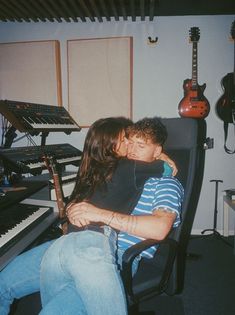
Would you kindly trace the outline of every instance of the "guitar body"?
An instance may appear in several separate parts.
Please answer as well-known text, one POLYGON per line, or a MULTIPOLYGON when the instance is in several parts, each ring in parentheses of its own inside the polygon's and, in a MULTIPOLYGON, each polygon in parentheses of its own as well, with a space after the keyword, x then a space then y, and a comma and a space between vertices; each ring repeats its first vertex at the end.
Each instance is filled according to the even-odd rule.
POLYGON ((194 88, 192 84, 192 80, 188 79, 187 78, 184 82, 183 86, 184 92, 184 96, 183 98, 180 102, 178 107, 179 113, 181 117, 201 118, 205 118, 209 114, 210 108, 209 102, 203 94, 204 91, 206 87, 206 84, 201 85, 201 86, 197 84, 197 88, 194 88))
POLYGON ((235 88, 234 77, 234 73, 229 73, 221 80, 221 85, 224 91, 224 93, 219 99, 216 104, 216 112, 219 118, 225 122, 229 123, 233 123, 234 122, 235 112, 235 88))

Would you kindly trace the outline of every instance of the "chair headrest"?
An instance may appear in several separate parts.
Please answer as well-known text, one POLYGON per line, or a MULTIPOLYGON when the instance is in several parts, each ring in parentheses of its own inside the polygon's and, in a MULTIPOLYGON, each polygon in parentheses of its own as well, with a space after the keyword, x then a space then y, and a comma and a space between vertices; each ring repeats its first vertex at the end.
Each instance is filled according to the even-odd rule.
POLYGON ((198 120, 189 118, 182 118, 178 117, 180 118, 162 118, 162 123, 166 126, 168 133, 168 137, 164 147, 166 149, 188 149, 192 148, 196 146, 198 141, 197 137, 199 125, 198 124, 198 120))

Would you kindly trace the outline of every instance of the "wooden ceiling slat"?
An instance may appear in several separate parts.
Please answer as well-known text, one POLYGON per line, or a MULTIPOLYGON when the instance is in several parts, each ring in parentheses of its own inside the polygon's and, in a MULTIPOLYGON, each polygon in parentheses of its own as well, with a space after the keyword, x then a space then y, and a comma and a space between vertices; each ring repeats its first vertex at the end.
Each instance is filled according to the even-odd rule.
POLYGON ((120 3, 122 15, 124 20, 127 20, 127 13, 126 8, 123 1, 124 0, 120 0, 120 3))
POLYGON ((62 22, 62 19, 56 15, 53 9, 50 4, 50 2, 41 0, 39 0, 42 8, 42 12, 45 13, 42 15, 48 19, 52 19, 52 21, 57 20, 58 22, 62 22))
POLYGON ((117 9, 115 5, 113 0, 110 0, 111 9, 113 13, 114 17, 116 21, 119 21, 119 16, 117 12, 117 9))
POLYGON ((131 13, 132 21, 136 21, 135 8, 135 0, 131 0, 131 13))
POLYGON ((144 21, 145 19, 145 0, 140 0, 140 11, 141 21, 144 21))
POLYGON ((35 2, 35 6, 37 6, 37 7, 40 11, 43 17, 52 22, 54 22, 54 18, 55 19, 50 11, 49 9, 48 11, 48 5, 45 0, 36 0, 38 1, 33 1, 35 2))
MULTIPOLYGON (((71 20, 73 15, 73 14, 68 5, 67 4, 66 0, 56 0, 59 1, 59 5, 60 17, 61 15, 66 22, 71 22, 70 18, 71 20)), ((74 21, 78 21, 74 15, 73 20, 74 21)))
MULTIPOLYGON (((3 16, 0 12, 0 21, 7 22, 7 20, 6 16, 3 16)), ((1 9, 0 8, 0 10, 1 10, 1 9)))
POLYGON ((5 4, 7 3, 7 4, 12 12, 21 19, 27 22, 30 22, 30 20, 27 15, 27 13, 25 16, 25 13, 23 9, 19 4, 19 3, 9 0, 7 2, 4 0, 5 4))
MULTIPOLYGON (((69 2, 69 6, 65 0, 60 0, 61 7, 62 5, 65 11, 67 16, 71 18, 74 22, 78 22, 78 20, 76 16, 70 6, 70 4, 69 2)), ((62 17, 63 15, 63 9, 62 11, 62 17)), ((72 1, 68 1, 70 2, 72 1)))
MULTIPOLYGON (((16 18, 13 17, 11 13, 9 13, 7 9, 5 8, 7 7, 2 7, 2 5, 0 2, 0 9, 1 15, 2 13, 5 17, 7 21, 11 21, 12 22, 16 21, 16 18)), ((23 22, 21 21, 23 20, 19 21, 19 22, 23 22)))
POLYGON ((36 13, 37 11, 37 17, 40 21, 45 22, 46 22, 46 19, 43 17, 40 7, 38 9, 36 1, 32 0, 26 0, 28 5, 30 5, 33 9, 36 13))
POLYGON ((85 13, 92 22, 95 22, 95 18, 94 17, 91 13, 87 6, 83 0, 79 0, 79 2, 81 6, 85 13))
POLYGON ((58 15, 55 10, 55 9, 51 7, 50 0, 46 3, 44 3, 44 5, 46 9, 45 14, 44 12, 44 17, 45 15, 46 17, 48 12, 50 16, 53 17, 53 21, 56 20, 56 21, 61 23, 62 21, 62 19, 58 15))
POLYGON ((152 21, 153 21, 154 15, 154 10, 155 0, 150 0, 149 15, 149 20, 152 21))
POLYGON ((76 1, 77 0, 71 0, 70 3, 72 6, 75 12, 76 17, 78 17, 83 21, 81 22, 86 22, 85 16, 80 13, 80 9, 76 1))
POLYGON ((68 22, 70 22, 70 20, 67 16, 67 14, 62 11, 64 10, 61 10, 60 6, 56 5, 54 1, 55 0, 48 0, 49 3, 48 4, 50 7, 50 11, 52 15, 57 21, 61 23, 63 21, 62 18, 66 20, 68 22))
POLYGON ((19 22, 22 22, 23 20, 21 16, 20 17, 18 13, 15 9, 13 5, 12 7, 12 4, 4 0, 2 1, 3 3, 5 12, 9 15, 7 16, 13 17, 13 19, 19 22))
POLYGON ((101 7, 104 13, 104 15, 107 20, 107 21, 111 21, 111 19, 106 5, 104 1, 105 0, 99 0, 100 4, 101 7))
POLYGON ((118 21, 122 18, 127 21, 130 16, 134 23, 139 16, 142 22, 149 16, 149 21, 153 21, 155 16, 207 15, 216 15, 220 14, 227 15, 235 14, 235 9, 234 0, 214 0, 212 5, 211 1, 165 0, 0 0, 0 21, 29 22, 45 22, 49 21, 54 22, 61 22, 64 20, 67 22, 85 22, 89 19, 93 22, 103 22, 103 20, 111 21, 111 17, 118 21))
POLYGON ((99 22, 102 22, 103 20, 101 16, 97 6, 94 0, 89 0, 92 8, 95 13, 96 16, 99 22))
POLYGON ((31 22, 31 20, 35 22, 37 22, 39 21, 36 16, 32 12, 30 9, 28 2, 26 7, 24 1, 21 0, 20 2, 10 1, 11 5, 14 6, 17 11, 18 16, 23 19, 23 20, 27 22, 31 22))
POLYGON ((18 6, 19 4, 27 13, 27 17, 28 15, 29 19, 35 22, 38 22, 39 20, 38 16, 38 12, 36 12, 34 7, 33 7, 29 1, 28 0, 27 5, 24 0, 23 2, 22 0, 21 0, 20 5, 18 2, 18 6))

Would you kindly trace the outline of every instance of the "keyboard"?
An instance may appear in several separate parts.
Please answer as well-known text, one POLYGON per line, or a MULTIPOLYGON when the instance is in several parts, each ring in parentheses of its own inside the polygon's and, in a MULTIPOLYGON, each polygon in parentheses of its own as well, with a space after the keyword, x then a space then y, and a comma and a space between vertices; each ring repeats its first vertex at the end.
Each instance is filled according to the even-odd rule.
POLYGON ((41 174, 42 170, 45 170, 46 168, 42 158, 44 154, 47 155, 53 155, 55 158, 57 164, 61 165, 70 165, 79 166, 82 154, 82 152, 78 149, 69 144, 65 143, 64 144, 60 144, 40 146, 17 147, 13 148, 5 149, 0 150, 0 156, 5 163, 7 169, 19 173, 30 173, 33 175, 41 174))
POLYGON ((20 203, 10 207, 0 212, 0 270, 4 268, 7 264, 31 243, 44 231, 55 221, 59 214, 53 212, 53 208, 49 207, 29 204, 20 203))
POLYGON ((40 104, 34 103, 24 102, 9 100, 0 100, 0 112, 15 128, 21 132, 27 132, 32 135, 36 135, 40 132, 60 131, 64 132, 68 134, 74 131, 80 131, 81 129, 77 123, 70 115, 64 107, 58 106, 40 104))

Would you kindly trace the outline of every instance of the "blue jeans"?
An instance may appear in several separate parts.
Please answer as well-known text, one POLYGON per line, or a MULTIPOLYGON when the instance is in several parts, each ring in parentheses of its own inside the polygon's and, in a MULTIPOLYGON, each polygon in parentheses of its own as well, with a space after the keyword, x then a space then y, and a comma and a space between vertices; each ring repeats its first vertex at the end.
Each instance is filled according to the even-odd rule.
MULTIPOLYGON (((5 315, 9 313, 10 306, 14 299, 39 291, 41 280, 42 294, 42 298, 44 307, 40 313, 42 315, 55 315, 53 314, 70 315, 88 314, 97 315, 102 304, 102 314, 126 314, 125 296, 114 256, 116 237, 114 232, 107 230, 106 235, 96 232, 88 231, 84 232, 72 233, 57 240, 45 243, 33 249, 18 256, 0 272, 0 315, 5 315), (69 269, 67 261, 72 265, 71 270, 75 275, 75 281, 63 270, 62 275, 66 277, 66 285, 61 284, 60 276, 55 278, 56 281, 48 284, 48 279, 55 277, 54 268, 51 276, 49 270, 44 270, 47 264, 49 269, 52 262, 55 266, 59 260, 54 250, 59 251, 65 261, 65 267, 69 269), (69 256, 65 260, 64 251, 60 246, 64 241, 66 246, 69 245, 69 251, 74 250, 75 257, 69 256), (75 250, 78 243, 81 255, 75 250), (88 245, 94 244, 93 249, 89 249, 88 245), (106 253, 101 251, 102 246, 106 249, 106 253), (52 253, 53 255, 52 260, 47 261, 52 253), (57 291, 55 295, 51 296, 53 290, 57 291), (120 308, 114 313, 117 304, 120 308), (83 282, 79 282, 80 274, 83 282), (56 284, 61 286, 59 291, 56 284), (43 259, 42 268, 40 273, 42 259, 43 259), (53 246, 57 241, 59 245, 53 246), (115 307, 113 307, 113 301, 115 301, 115 307), (49 278, 45 278, 46 273, 49 278), (78 256, 75 266, 74 263, 78 256)), ((118 261, 122 260, 123 251, 118 250, 118 261)), ((138 259, 136 259, 133 271, 134 273, 138 266, 138 259)), ((73 254, 73 251, 68 254, 73 254)))
POLYGON ((49 248, 53 241, 43 244, 28 251, 18 256, 3 269, 0 273, 0 315, 4 315, 8 314, 10 310, 10 306, 15 298, 18 299, 29 294, 39 291, 40 275, 40 267, 42 258, 48 248, 49 248))
MULTIPOLYGON (((105 314, 109 315, 123 315, 127 314, 127 310, 125 293, 116 262, 117 236, 116 232, 108 226, 103 226, 102 233, 91 230, 87 230, 68 234, 55 241, 47 251, 43 258, 41 266, 41 282, 40 286, 42 306, 44 307, 51 301, 57 298, 57 294, 61 294, 62 291, 67 290, 67 286, 76 290, 83 303, 83 305, 88 315, 101 315, 105 314), (113 301, 115 301, 115 309, 113 306, 113 301)), ((79 314, 78 311, 73 314, 79 314)))

